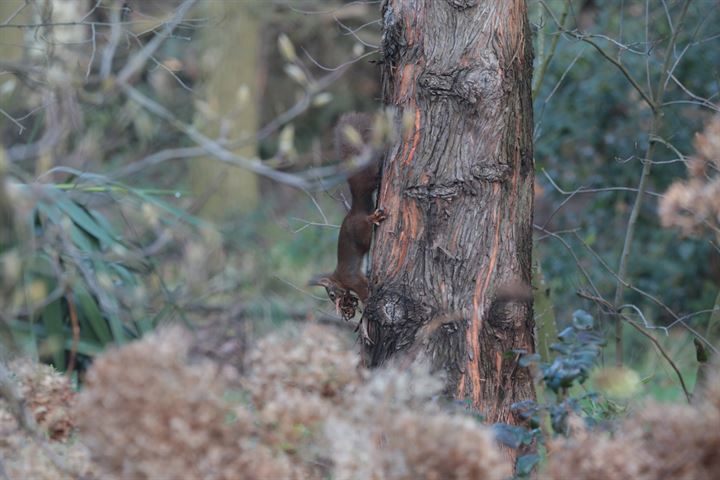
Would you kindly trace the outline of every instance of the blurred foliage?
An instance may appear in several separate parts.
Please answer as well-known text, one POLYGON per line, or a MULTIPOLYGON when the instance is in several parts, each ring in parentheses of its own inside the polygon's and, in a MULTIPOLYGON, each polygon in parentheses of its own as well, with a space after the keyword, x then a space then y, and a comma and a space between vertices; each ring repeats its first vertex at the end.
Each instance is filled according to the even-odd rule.
MULTIPOLYGON (((112 8, 92 10, 97 44, 85 41, 91 30, 21 28, 10 37, 0 27, 0 43, 15 46, 0 53, 0 141, 0 332, 3 355, 19 350, 62 369, 82 369, 108 345, 126 343, 166 323, 184 323, 203 332, 217 328, 233 333, 248 326, 254 336, 290 320, 331 319, 332 305, 304 285, 314 274, 332 269, 335 261, 337 229, 345 211, 346 187, 341 184, 320 192, 303 192, 260 178, 259 201, 247 208, 230 195, 192 191, 192 166, 203 171, 214 159, 199 155, 164 155, 197 145, 185 133, 112 87, 112 77, 163 28, 180 1, 133 2, 119 12, 125 34, 111 62, 111 78, 102 78, 100 68, 112 20, 112 8), (213 194, 229 213, 214 223, 196 218, 213 194), (79 34, 70 49, 54 36, 79 34)), ((539 78, 535 95, 536 223, 548 232, 536 235, 535 307, 538 329, 538 354, 521 359, 536 374, 538 399, 513 406, 527 426, 496 425, 495 434, 509 447, 522 449, 515 468, 519 477, 532 475, 552 439, 570 435, 574 425, 606 427, 644 396, 676 401, 683 393, 669 364, 637 331, 625 329, 625 367, 606 367, 614 346, 605 347, 609 314, 590 302, 578 306, 577 289, 591 289, 610 299, 618 280, 614 277, 649 138, 650 110, 619 69, 577 36, 588 35, 642 84, 657 85, 665 47, 683 2, 668 0, 657 6, 638 1, 582 0, 529 0, 539 78), (567 34, 557 31, 564 10, 567 34), (532 445, 540 445, 540 454, 525 452, 532 445), (598 191, 573 193, 579 186, 598 191)), ((371 53, 382 37, 376 3, 324 0, 249 3, 247 13, 259 26, 258 66, 236 78, 255 77, 256 86, 240 85, 232 98, 212 99, 208 88, 225 52, 242 47, 229 35, 201 41, 202 29, 223 29, 229 18, 199 8, 169 36, 132 80, 132 87, 162 105, 182 123, 211 135, 229 149, 241 145, 246 156, 285 172, 332 165, 331 127, 342 112, 375 110, 380 102, 377 56, 371 53), (350 61, 351 72, 309 97, 309 84, 350 61), (244 130, 250 105, 259 131, 244 130), (301 105, 289 120, 278 120, 301 105)), ((720 249, 706 238, 688 238, 676 230, 660 227, 657 197, 686 174, 686 160, 694 154, 693 139, 712 115, 672 80, 668 86, 648 195, 641 211, 628 272, 628 282, 654 296, 717 346, 719 332, 706 328, 720 289, 720 249)), ((678 38, 673 74, 687 90, 716 101, 720 84, 720 39, 713 28, 720 23, 720 10, 710 1, 693 2, 678 38)), ((629 288, 622 302, 638 307, 623 310, 657 340, 691 386, 698 370, 692 335, 659 304, 629 288)), ((307 380, 307 372, 282 359, 303 343, 294 340, 268 356, 307 380)), ((289 433, 298 434, 298 424, 290 422, 307 404, 276 393, 287 404, 289 433)), ((29 23, 49 13, 24 8, 13 22, 29 23)), ((147 374, 120 362, 114 374, 147 374)), ((211 340, 207 349, 222 357, 225 352, 211 340)), ((310 413, 326 419, 328 409, 322 406, 310 413)), ((6 3, 0 13, 10 15, 17 7, 6 3)), ((326 340, 308 350, 323 354, 326 340)), ((304 445, 292 436, 291 448, 304 445)), ((147 360, 156 358, 149 346, 147 360)))
POLYGON ((153 230, 159 232, 158 242, 170 235, 196 236, 200 222, 167 202, 159 195, 165 192, 136 189, 117 183, 105 182, 101 177, 87 178, 79 176, 72 183, 56 184, 8 183, 9 200, 14 207, 16 246, 4 250, 0 256, 0 264, 3 274, 0 284, 0 292, 3 298, 2 317, 11 334, 12 342, 4 347, 15 347, 27 354, 49 360, 59 369, 65 369, 70 358, 79 353, 80 360, 98 354, 107 344, 121 344, 154 329, 157 324, 169 316, 174 295, 192 285, 192 276, 186 276, 187 283, 179 287, 165 281, 152 257, 152 244, 144 249, 138 242, 150 236, 153 230))
POLYGON ((561 342, 551 345, 550 349, 560 354, 551 364, 541 366, 544 382, 555 393, 568 388, 575 382, 582 384, 586 379, 590 370, 600 353, 601 348, 605 343, 604 339, 592 330, 593 324, 593 318, 585 311, 579 310, 573 313, 572 325, 564 329, 558 336, 561 342))
MULTIPOLYGON (((626 275, 629 283, 656 298, 688 323, 703 335, 720 286, 720 249, 706 238, 686 238, 673 229, 662 228, 658 216, 658 198, 672 182, 685 175, 685 158, 694 153, 692 140, 715 113, 698 99, 717 97, 720 80, 720 52, 714 27, 720 19, 716 2, 692 2, 678 34, 677 48, 671 53, 674 80, 668 81, 661 118, 661 126, 652 159, 643 158, 648 145, 651 111, 621 70, 581 37, 594 42, 633 76, 645 91, 656 90, 666 46, 676 26, 684 1, 671 1, 658 5, 632 1, 587 0, 577 1, 554 0, 529 3, 536 34, 536 71, 550 55, 554 40, 556 47, 535 96, 536 224, 558 234, 566 244, 550 236, 538 234, 536 248, 558 317, 569 318, 578 288, 592 289, 611 299, 617 283, 615 275, 643 162, 654 161, 639 217, 626 275), (558 34, 558 24, 566 10, 565 35, 558 34), (580 268, 585 270, 593 282, 591 287, 580 268), (598 191, 576 192, 580 187, 598 191), (683 87, 698 97, 688 96, 683 87)), ((657 339, 679 365, 686 379, 693 379, 697 366, 693 358, 692 335, 661 305, 635 290, 626 289, 622 303, 638 306, 637 321, 648 326, 673 325, 673 331, 657 339)), ((647 386, 653 395, 673 399, 682 394, 670 372, 637 332, 624 330, 626 362, 647 375, 647 386)), ((598 307, 588 302, 584 307, 599 314, 601 329, 611 325, 598 307)), ((711 343, 718 344, 718 338, 712 336, 711 343)), ((611 346, 603 356, 614 353, 611 346)))
MULTIPOLYGON (((620 71, 595 51, 593 47, 579 40, 562 35, 535 101, 536 119, 535 149, 539 183, 543 193, 541 207, 553 212, 567 196, 556 191, 543 172, 568 193, 578 188, 637 187, 643 154, 649 140, 647 134, 650 111, 620 71)), ((708 308, 717 293, 720 282, 720 259, 716 250, 706 242, 680 238, 676 231, 660 229, 657 214, 657 197, 650 196, 641 212, 629 276, 639 288, 657 293, 668 306, 679 312, 691 312, 708 308)), ((667 2, 668 12, 660 6, 651 6, 647 13, 647 39, 645 3, 639 2, 593 1, 573 2, 568 29, 590 34, 605 35, 625 44, 628 48, 620 48, 599 36, 593 38, 639 80, 646 89, 646 60, 648 80, 656 85, 663 53, 662 47, 671 33, 667 18, 675 19, 683 1, 667 2), (647 47, 649 55, 641 54, 647 47)), ((582 256, 582 261, 601 290, 610 292, 616 281, 587 251, 583 242, 616 269, 630 207, 635 196, 633 191, 609 191, 578 195, 553 216, 551 224, 553 230, 577 229, 577 236, 568 236, 568 241, 582 256)), ((720 49, 712 45, 713 26, 720 22, 720 14, 714 2, 696 2, 690 8, 678 41, 683 54, 673 74, 690 90, 705 98, 717 93, 720 76, 720 49)), ((713 113, 692 103, 678 102, 664 107, 661 137, 686 155, 692 152, 691 140, 713 113)), ((561 306, 581 283, 576 275, 567 274, 578 269, 559 243, 548 240, 538 244, 543 265, 561 306)), ((660 146, 653 162, 677 161, 655 165, 648 190, 661 194, 675 178, 684 174, 685 167, 672 150, 660 146)), ((557 29, 548 12, 536 3, 531 19, 544 25, 537 33, 546 37, 545 50, 557 29)), ((670 81, 666 101, 688 100, 687 94, 670 81)), ((647 314, 659 323, 670 320, 657 306, 649 304, 647 314)), ((648 304, 640 294, 629 292, 626 299, 630 303, 648 304)), ((548 2, 555 14, 561 11, 564 0, 548 2)))
MULTIPOLYGON (((0 29, 0 33, 22 31, 29 35, 2 39, 26 44, 0 60, 10 69, 0 77, 0 97, 7 116, 0 119, 0 134, 7 151, 1 162, 0 192, 4 234, 15 225, 14 240, 2 243, 2 325, 5 348, 18 349, 65 369, 71 360, 79 367, 109 344, 119 344, 137 337, 165 322, 201 324, 218 319, 256 321, 261 330, 287 320, 311 316, 314 300, 304 286, 307 279, 333 262, 337 219, 342 216, 342 185, 318 196, 307 194, 263 180, 260 186, 262 200, 252 212, 226 198, 224 221, 211 224, 195 217, 216 191, 187 193, 193 182, 191 165, 216 161, 210 158, 167 156, 168 152, 194 146, 191 140, 139 103, 111 90, 112 85, 101 76, 111 25, 119 19, 128 42, 120 42, 109 66, 112 76, 153 39, 181 2, 173 0, 119 3, 118 18, 110 8, 92 8, 92 2, 80 2, 70 7, 88 10, 86 19, 95 27, 46 27, 41 38, 30 35, 32 29, 0 29), (65 74, 56 79, 50 66, 65 74), (95 34, 95 42, 79 42, 95 34)), ((202 0, 132 80, 133 88, 170 110, 178 121, 218 135, 238 135, 231 126, 244 122, 248 106, 257 107, 260 124, 266 126, 302 102, 310 82, 328 73, 323 65, 334 67, 369 52, 367 45, 380 41, 375 9, 369 5, 348 5, 332 15, 304 13, 280 4, 248 4, 246 9, 206 8, 202 0), (236 108, 226 108, 206 87, 216 81, 223 52, 238 47, 229 35, 210 43, 200 36, 208 29, 227 27, 241 13, 260 26, 260 61, 256 67, 257 89, 237 84, 236 108)), ((336 117, 346 110, 375 108, 378 88, 376 67, 363 59, 353 72, 314 96, 293 117, 264 132, 256 149, 260 158, 283 171, 334 163, 329 133, 336 117)), ((19 24, 43 20, 48 24, 78 13, 52 0, 43 0, 49 8, 44 11, 9 3, 2 12, 19 24)), ((239 139, 241 144, 256 133, 243 127, 239 139)), ((321 5, 343 7, 340 1, 321 5)), ((251 158, 254 148, 243 150, 251 158)))
MULTIPOLYGON (((566 436, 571 433, 569 423, 571 418, 591 427, 613 419, 626 408, 603 393, 607 391, 626 393, 629 383, 626 379, 635 373, 631 370, 622 368, 620 373, 614 369, 600 368, 594 377, 603 376, 605 381, 602 393, 584 385, 592 370, 599 365, 600 354, 605 341, 590 314, 582 310, 576 310, 568 327, 558 334, 559 342, 551 345, 550 350, 556 354, 550 361, 542 360, 539 354, 522 354, 519 364, 535 372, 538 401, 528 400, 516 403, 511 408, 525 423, 524 427, 497 423, 494 427, 498 440, 508 447, 515 449, 535 445, 543 453, 555 436, 566 436)), ((528 478, 544 457, 536 453, 519 456, 516 463, 516 478, 528 478)))
MULTIPOLYGON (((3 288, 13 291, 0 311, 14 339, 62 369, 73 346, 72 304, 78 316, 80 361, 108 344, 122 342, 166 322, 202 323, 218 317, 251 323, 259 330, 273 328, 285 320, 327 315, 329 304, 304 286, 313 274, 333 268, 337 227, 344 213, 345 185, 307 194, 261 178, 259 203, 250 213, 224 198, 229 215, 213 225, 194 218, 213 193, 189 195, 191 165, 216 161, 199 156, 161 158, 163 153, 196 145, 185 134, 113 88, 98 72, 106 44, 111 8, 94 9, 89 19, 97 23, 98 43, 81 42, 67 52, 58 41, 52 50, 42 39, 73 32, 24 29, 27 44, 0 57, 8 70, 22 60, 33 68, 0 76, 0 102, 8 115, 21 120, 22 130, 6 117, 0 118, 0 137, 7 152, 1 183, 9 188, 12 206, 0 200, 0 214, 13 216, 18 229, 16 244, 3 252, 3 288), (55 129, 60 132, 57 142, 30 155, 23 151, 42 144, 55 129), (71 80, 68 85, 49 74, 66 70, 71 80)), ((330 128, 343 111, 376 109, 381 99, 376 55, 371 53, 382 37, 376 3, 327 0, 251 4, 247 13, 261 26, 255 89, 240 84, 228 110, 209 97, 206 89, 227 47, 201 41, 202 29, 222 29, 228 18, 198 9, 163 42, 146 66, 132 78, 132 87, 166 107, 180 122, 217 135, 229 145, 251 137, 221 138, 246 114, 243 106, 253 102, 261 128, 271 124, 304 100, 309 83, 352 61, 351 72, 308 100, 299 113, 259 136, 249 157, 286 172, 334 164, 330 128)), ((566 0, 529 1, 538 68, 557 42, 535 96, 536 223, 561 235, 600 292, 610 297, 617 281, 604 265, 615 270, 648 139, 649 110, 621 72, 591 46, 570 34, 560 35, 557 24, 566 0), (579 187, 628 189, 566 195, 579 187)), ((651 195, 641 211, 628 277, 632 284, 654 295, 682 316, 711 308, 720 284, 720 255, 712 244, 659 227, 656 196, 651 195)), ((638 79, 656 84, 664 45, 683 2, 668 1, 665 8, 634 1, 574 0, 567 9, 567 32, 586 33, 638 79)), ((710 97, 718 92, 720 52, 712 35, 720 14, 709 2, 693 2, 679 37, 675 75, 691 92, 710 97)), ((572 254, 556 239, 538 233, 535 249, 544 275, 542 304, 537 308, 546 341, 567 326, 554 318, 571 319, 577 288, 589 287, 572 254)), ((128 42, 120 42, 110 68, 114 74, 156 34, 180 2, 164 0, 156 2, 129 2, 120 12, 128 42)), ((661 132, 663 139, 684 155, 692 154, 691 140, 710 117, 673 82, 669 82, 661 132)), ((643 393, 675 399, 680 392, 672 373, 641 336, 627 330, 626 355, 629 365, 643 373, 643 393)), ((678 325, 659 341, 692 384, 696 367, 692 338, 678 325)), ((660 194, 686 170, 673 149, 658 146, 648 190, 660 194)), ((628 290, 624 301, 638 305, 648 325, 666 325, 673 321, 663 309, 636 292, 628 290)), ((598 307, 588 303, 582 306, 595 314, 599 331, 607 324, 598 307)), ((25 8, 13 22, 32 22, 37 12, 25 8)), ((701 330, 709 314, 696 314, 687 321, 701 330)), ((15 44, 24 41, 15 37, 1 41, 15 44)), ((85 27, 80 38, 87 39, 91 32, 85 27)))

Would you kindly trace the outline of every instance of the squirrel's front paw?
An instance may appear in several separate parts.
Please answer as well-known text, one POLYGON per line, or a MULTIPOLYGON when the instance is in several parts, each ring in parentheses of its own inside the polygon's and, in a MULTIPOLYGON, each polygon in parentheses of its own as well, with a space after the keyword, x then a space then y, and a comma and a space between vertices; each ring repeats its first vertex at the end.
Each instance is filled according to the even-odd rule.
POLYGON ((385 212, 382 208, 378 208, 373 214, 369 216, 371 223, 378 225, 387 218, 387 214, 385 212))

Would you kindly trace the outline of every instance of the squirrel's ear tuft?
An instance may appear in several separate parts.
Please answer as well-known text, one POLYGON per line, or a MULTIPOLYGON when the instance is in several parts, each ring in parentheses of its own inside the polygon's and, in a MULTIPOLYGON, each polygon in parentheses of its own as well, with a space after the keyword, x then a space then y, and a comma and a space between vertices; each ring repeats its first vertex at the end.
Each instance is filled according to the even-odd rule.
POLYGON ((330 287, 333 283, 331 279, 329 274, 322 274, 314 277, 308 282, 308 286, 317 286, 330 287))

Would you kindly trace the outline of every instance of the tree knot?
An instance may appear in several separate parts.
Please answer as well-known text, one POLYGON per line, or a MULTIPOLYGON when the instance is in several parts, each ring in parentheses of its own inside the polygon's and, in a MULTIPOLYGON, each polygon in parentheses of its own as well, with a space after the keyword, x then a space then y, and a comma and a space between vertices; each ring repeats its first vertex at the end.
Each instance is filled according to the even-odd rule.
POLYGON ((445 0, 449 5, 454 8, 461 11, 474 7, 478 4, 479 0, 445 0))
POLYGON ((432 97, 452 97, 470 106, 477 106, 481 100, 495 100, 502 91, 500 87, 501 80, 496 71, 487 68, 475 67, 460 68, 447 72, 440 72, 424 71, 417 80, 421 91, 432 97))
POLYGON ((471 167, 471 174, 479 180, 490 182, 504 182, 509 176, 512 169, 510 165, 497 163, 491 164, 476 164, 471 167))

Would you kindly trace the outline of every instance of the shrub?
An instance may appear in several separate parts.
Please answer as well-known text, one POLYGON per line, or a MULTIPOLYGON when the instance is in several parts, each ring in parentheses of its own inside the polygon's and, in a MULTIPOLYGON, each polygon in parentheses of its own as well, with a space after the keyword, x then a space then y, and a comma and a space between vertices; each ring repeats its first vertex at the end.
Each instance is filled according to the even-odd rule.
POLYGON ((438 394, 443 383, 418 366, 411 372, 388 369, 371 376, 359 367, 359 359, 349 344, 336 330, 309 324, 301 329, 290 329, 267 336, 248 355, 248 375, 239 378, 208 359, 191 355, 191 336, 177 329, 166 330, 100 356, 87 375, 86 389, 80 394, 78 413, 81 434, 101 472, 123 478, 192 477, 213 478, 248 478, 386 478, 391 479, 430 478, 504 479, 510 471, 487 429, 468 416, 443 412, 432 398, 438 394))

